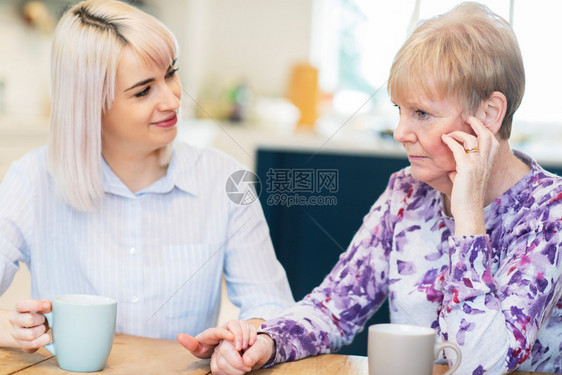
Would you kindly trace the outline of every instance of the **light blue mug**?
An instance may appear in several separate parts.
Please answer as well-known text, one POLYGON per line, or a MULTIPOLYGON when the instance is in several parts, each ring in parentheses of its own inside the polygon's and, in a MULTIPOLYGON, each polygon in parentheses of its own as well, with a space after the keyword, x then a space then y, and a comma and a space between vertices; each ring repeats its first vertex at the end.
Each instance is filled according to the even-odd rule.
POLYGON ((52 312, 45 314, 52 332, 53 342, 44 346, 47 350, 57 357, 58 364, 62 369, 77 372, 90 372, 102 370, 109 356, 112 347, 115 329, 117 302, 111 298, 93 295, 75 294, 55 297, 52 302, 52 312))

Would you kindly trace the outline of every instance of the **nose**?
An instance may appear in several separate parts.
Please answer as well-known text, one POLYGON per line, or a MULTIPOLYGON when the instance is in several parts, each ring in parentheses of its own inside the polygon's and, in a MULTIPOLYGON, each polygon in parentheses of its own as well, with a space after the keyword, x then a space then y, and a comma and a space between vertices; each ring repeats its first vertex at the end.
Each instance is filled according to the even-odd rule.
POLYGON ((182 89, 179 80, 173 80, 163 85, 163 89, 159 103, 159 110, 164 112, 167 111, 176 111, 180 106, 182 89))
POLYGON ((394 139, 398 142, 403 144, 406 143, 414 143, 416 140, 416 136, 414 131, 413 131, 411 122, 403 116, 405 115, 401 114, 398 124, 393 134, 394 139))

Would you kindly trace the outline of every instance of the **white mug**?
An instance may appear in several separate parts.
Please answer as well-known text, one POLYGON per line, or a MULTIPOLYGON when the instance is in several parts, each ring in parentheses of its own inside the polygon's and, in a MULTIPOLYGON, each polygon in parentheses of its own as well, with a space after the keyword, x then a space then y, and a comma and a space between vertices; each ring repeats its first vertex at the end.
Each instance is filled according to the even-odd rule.
POLYGON ((455 343, 436 343, 436 330, 427 327, 399 324, 376 324, 369 327, 368 348, 368 359, 369 375, 432 375, 434 362, 439 352, 445 348, 452 348, 456 353, 456 358, 453 366, 444 375, 452 374, 459 366, 461 361, 461 354, 460 349, 455 343))

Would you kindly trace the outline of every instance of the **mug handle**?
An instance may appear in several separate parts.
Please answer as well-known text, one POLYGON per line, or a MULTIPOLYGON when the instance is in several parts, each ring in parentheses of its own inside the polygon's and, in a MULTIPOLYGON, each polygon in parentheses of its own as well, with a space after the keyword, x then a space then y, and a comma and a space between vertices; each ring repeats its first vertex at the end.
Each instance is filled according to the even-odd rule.
POLYGON ((456 354, 456 358, 454 363, 452 367, 446 372, 442 375, 448 375, 452 374, 457 370, 460 365, 462 357, 460 349, 458 345, 454 343, 446 342, 443 343, 435 344, 434 355, 436 359, 440 351, 446 348, 449 348, 454 350, 456 354))
MULTIPOLYGON (((48 324, 52 331, 53 325, 52 312, 48 312, 48 313, 43 314, 47 320, 48 324)), ((47 344, 43 347, 46 349, 52 354, 56 356, 54 342, 52 342, 47 344)))

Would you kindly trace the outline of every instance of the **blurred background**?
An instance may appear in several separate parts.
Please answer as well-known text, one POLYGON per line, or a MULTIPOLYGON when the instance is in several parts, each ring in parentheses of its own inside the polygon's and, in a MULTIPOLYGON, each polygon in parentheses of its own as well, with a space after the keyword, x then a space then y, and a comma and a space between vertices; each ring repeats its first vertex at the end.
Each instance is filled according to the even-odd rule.
MULTIPOLYGON (((369 181, 387 182, 387 174, 381 172, 388 161, 404 163, 401 147, 392 140, 392 132, 397 122, 397 110, 390 104, 385 84, 393 57, 407 36, 419 21, 447 11, 460 2, 449 0, 399 0, 387 1, 353 0, 139 0, 132 3, 160 19, 177 37, 181 51, 178 64, 184 90, 179 139, 193 144, 219 148, 249 167, 265 171, 270 165, 258 160, 276 160, 290 152, 305 156, 303 166, 316 154, 330 154, 328 168, 337 165, 341 176, 350 165, 370 165, 364 169, 348 171, 349 178, 340 180, 339 214, 332 207, 328 214, 304 210, 292 212, 289 221, 299 224, 296 215, 319 230, 318 236, 328 240, 321 248, 314 242, 306 246, 320 248, 329 255, 326 268, 319 267, 320 275, 327 272, 360 224, 361 216, 379 193, 373 187, 362 203, 357 199, 365 194, 348 186, 371 186, 369 182, 354 180, 355 176, 368 172, 369 181), (351 213, 346 199, 351 197, 360 208, 351 213), (335 235, 342 226, 342 218, 349 223, 349 231, 335 235), (331 224, 327 222, 333 215, 338 219, 331 224)), ((48 130, 50 44, 56 22, 66 8, 77 1, 57 0, 32 1, 20 0, 0 0, 0 180, 12 161, 28 151, 45 143, 48 130)), ((482 2, 512 23, 521 45, 527 74, 526 94, 514 121, 512 145, 530 154, 546 166, 561 167, 562 160, 562 110, 560 90, 562 84, 560 43, 562 39, 562 2, 555 0, 490 0, 482 2)), ((284 245, 279 242, 283 233, 294 235, 299 228, 288 229, 274 219, 281 216, 262 200, 276 249, 281 252, 284 245)), ((14 288, 0 298, 0 307, 9 307, 29 289, 26 276, 19 272, 14 288)), ((312 276, 310 267, 303 266, 308 282, 293 290, 296 298, 321 280, 312 276)), ((293 242, 285 244, 294 251, 299 245, 293 242)), ((298 284, 288 270, 292 287, 298 284)), ((311 238, 315 235, 309 228, 306 235, 311 238)))
MULTIPOLYGON (((220 125, 252 128, 266 133, 292 137, 295 132, 311 132, 331 141, 352 140, 375 143, 390 133, 396 123, 397 115, 386 94, 385 82, 393 56, 418 21, 445 12, 459 2, 448 0, 399 0, 388 2, 361 0, 187 0, 139 0, 131 2, 162 20, 176 34, 181 50, 179 65, 185 92, 182 105, 184 125, 194 125, 186 137, 195 142, 207 142, 220 125), (196 119, 210 120, 210 125, 202 121, 195 130, 196 119)), ((559 71, 561 52, 556 46, 562 37, 559 15, 562 11, 562 3, 555 0, 489 0, 483 2, 513 24, 523 52, 527 77, 526 95, 516 116, 513 141, 539 157, 551 158, 558 150, 559 130, 562 120, 559 89, 562 85, 562 75, 559 71)), ((61 0, 28 1, 24 0, 0 0, 0 122, 20 121, 46 124, 49 112, 49 60, 51 36, 58 19, 65 9, 77 1, 61 0)), ((220 148, 234 146, 233 154, 249 164, 251 160, 233 143, 220 148)))

